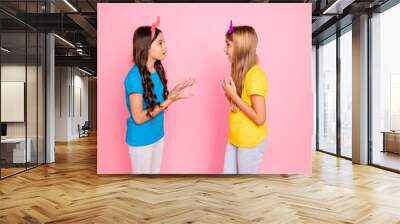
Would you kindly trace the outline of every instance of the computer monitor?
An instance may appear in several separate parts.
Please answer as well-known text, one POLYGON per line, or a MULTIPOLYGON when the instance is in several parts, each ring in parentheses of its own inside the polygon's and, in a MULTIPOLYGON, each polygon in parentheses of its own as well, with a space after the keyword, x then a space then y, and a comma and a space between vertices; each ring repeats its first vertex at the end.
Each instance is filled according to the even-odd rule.
POLYGON ((5 123, 1 123, 1 134, 2 138, 3 136, 7 136, 7 124, 5 123))

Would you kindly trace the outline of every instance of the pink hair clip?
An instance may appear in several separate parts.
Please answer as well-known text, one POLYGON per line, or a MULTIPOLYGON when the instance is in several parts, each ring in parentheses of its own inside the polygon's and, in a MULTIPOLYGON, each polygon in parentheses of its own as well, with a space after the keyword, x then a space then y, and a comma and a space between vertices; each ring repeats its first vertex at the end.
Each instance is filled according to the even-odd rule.
POLYGON ((155 32, 157 27, 159 26, 160 22, 160 18, 161 17, 157 16, 156 22, 153 23, 151 27, 151 39, 155 38, 154 37, 155 32))
POLYGON ((234 30, 233 25, 232 18, 230 21, 230 25, 228 31, 227 29, 227 34, 231 34, 233 31, 234 30))

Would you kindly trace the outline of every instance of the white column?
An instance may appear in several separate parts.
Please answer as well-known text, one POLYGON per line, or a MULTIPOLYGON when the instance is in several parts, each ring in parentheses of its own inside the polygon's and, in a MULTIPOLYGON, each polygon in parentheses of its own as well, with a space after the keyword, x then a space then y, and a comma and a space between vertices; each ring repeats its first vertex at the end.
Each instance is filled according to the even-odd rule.
POLYGON ((46 128, 47 132, 46 133, 46 141, 47 145, 46 152, 46 163, 51 163, 55 161, 54 135, 55 133, 55 74, 54 69, 55 65, 55 61, 54 46, 55 48, 54 39, 54 34, 47 34, 46 39, 47 50, 46 54, 47 66, 46 78, 47 90, 46 95, 47 99, 46 118, 47 123, 46 128))
POLYGON ((353 19, 352 30, 352 60, 353 64, 352 69, 352 93, 353 97, 352 104, 352 159, 354 163, 361 164, 368 164, 368 15, 365 14, 353 19))
MULTIPOLYGON (((46 163, 51 163, 55 162, 55 147, 54 143, 55 125, 55 47, 54 34, 50 33, 46 35, 46 97, 46 163)), ((52 3, 48 0, 46 5, 47 9, 47 12, 54 12, 54 7, 52 3)))

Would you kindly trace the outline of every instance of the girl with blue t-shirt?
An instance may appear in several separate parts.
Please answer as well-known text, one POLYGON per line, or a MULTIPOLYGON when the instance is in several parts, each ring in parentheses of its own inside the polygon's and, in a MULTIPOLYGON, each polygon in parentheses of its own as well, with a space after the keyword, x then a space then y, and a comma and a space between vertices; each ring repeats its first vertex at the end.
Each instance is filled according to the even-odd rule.
POLYGON ((167 88, 167 81, 164 68, 161 62, 166 56, 166 44, 162 32, 157 27, 159 24, 159 16, 156 22, 151 26, 142 26, 136 29, 133 38, 133 56, 135 64, 128 73, 124 81, 127 108, 130 114, 127 121, 126 142, 129 147, 129 152, 131 159, 132 173, 137 174, 159 173, 162 161, 164 132, 164 112, 169 105, 178 100, 190 98, 192 95, 181 92, 186 88, 191 86, 195 83, 195 79, 188 79, 178 84, 169 92, 167 88))

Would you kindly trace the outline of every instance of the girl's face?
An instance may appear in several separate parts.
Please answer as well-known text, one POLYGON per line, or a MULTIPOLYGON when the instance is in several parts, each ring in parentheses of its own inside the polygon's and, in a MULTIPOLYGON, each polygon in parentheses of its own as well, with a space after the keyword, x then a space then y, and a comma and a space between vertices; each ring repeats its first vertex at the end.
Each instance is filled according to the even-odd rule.
POLYGON ((166 56, 167 51, 167 47, 162 33, 160 32, 155 40, 153 41, 149 50, 149 56, 157 60, 164 60, 166 56))
POLYGON ((226 41, 225 50, 224 48, 225 53, 227 56, 228 60, 232 63, 233 53, 233 42, 227 39, 226 39, 225 43, 226 41))

